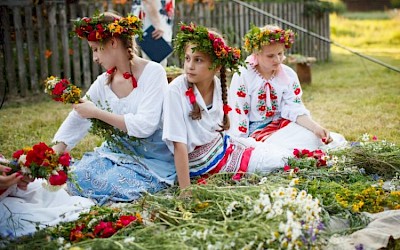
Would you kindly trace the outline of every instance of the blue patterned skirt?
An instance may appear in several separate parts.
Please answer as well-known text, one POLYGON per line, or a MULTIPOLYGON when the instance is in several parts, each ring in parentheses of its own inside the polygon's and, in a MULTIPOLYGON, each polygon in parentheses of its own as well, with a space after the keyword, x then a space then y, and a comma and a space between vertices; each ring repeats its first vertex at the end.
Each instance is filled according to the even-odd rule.
POLYGON ((169 186, 157 178, 145 165, 128 155, 121 153, 112 152, 107 146, 103 145, 94 152, 85 153, 80 161, 75 162, 72 169, 73 181, 68 183, 68 192, 72 195, 77 195, 93 199, 100 205, 110 202, 130 202, 138 199, 146 193, 155 193, 169 186))

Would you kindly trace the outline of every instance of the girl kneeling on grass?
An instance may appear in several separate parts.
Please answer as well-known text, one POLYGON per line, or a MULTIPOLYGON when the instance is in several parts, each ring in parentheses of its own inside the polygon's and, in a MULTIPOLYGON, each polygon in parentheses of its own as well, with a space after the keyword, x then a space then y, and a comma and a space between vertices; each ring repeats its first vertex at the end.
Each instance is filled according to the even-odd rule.
POLYGON ((261 143, 254 148, 257 143, 251 138, 242 138, 238 140, 229 136, 225 132, 229 127, 228 113, 231 109, 227 104, 226 68, 236 71, 242 62, 240 58, 240 49, 228 47, 220 35, 204 27, 191 25, 183 25, 175 40, 175 49, 184 59, 184 74, 174 79, 170 84, 164 100, 164 124, 163 137, 174 156, 179 186, 183 189, 190 185, 190 177, 221 172, 229 172, 236 173, 234 177, 240 177, 241 173, 259 171, 269 172, 278 167, 283 167, 282 155, 279 148, 271 147, 266 147, 261 143), (221 80, 215 76, 219 70, 221 80))
POLYGON ((294 41, 294 33, 290 30, 284 30, 276 26, 268 25, 262 28, 253 26, 244 38, 244 48, 252 54, 246 59, 247 67, 240 67, 239 72, 233 75, 229 91, 229 102, 233 110, 230 114, 231 122, 229 134, 239 137, 252 137, 256 140, 269 144, 279 145, 287 150, 291 157, 294 149, 304 149, 315 150, 319 148, 332 148, 345 145, 346 141, 343 136, 329 131, 314 121, 301 100, 302 92, 297 74, 289 67, 283 64, 285 48, 290 48, 294 41))

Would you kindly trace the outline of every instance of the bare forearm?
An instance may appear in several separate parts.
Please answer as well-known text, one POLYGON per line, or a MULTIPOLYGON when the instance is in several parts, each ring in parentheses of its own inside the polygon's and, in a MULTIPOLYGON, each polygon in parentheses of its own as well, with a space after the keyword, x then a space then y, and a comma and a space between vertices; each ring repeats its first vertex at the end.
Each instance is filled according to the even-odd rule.
POLYGON ((124 116, 122 115, 111 113, 107 111, 103 110, 98 110, 94 118, 101 120, 121 130, 122 131, 127 132, 124 116))
POLYGON ((184 189, 190 186, 190 180, 188 158, 188 154, 187 150, 186 145, 182 143, 174 142, 174 158, 175 164, 178 180, 179 185, 181 189, 184 189))
POLYGON ((156 29, 160 29, 161 23, 160 16, 156 7, 155 1, 153 0, 143 0, 143 3, 149 15, 151 21, 153 25, 156 29))
POLYGON ((321 126, 311 119, 309 116, 305 115, 301 115, 297 117, 296 123, 304 127, 313 132, 313 133, 320 128, 321 128, 321 126))

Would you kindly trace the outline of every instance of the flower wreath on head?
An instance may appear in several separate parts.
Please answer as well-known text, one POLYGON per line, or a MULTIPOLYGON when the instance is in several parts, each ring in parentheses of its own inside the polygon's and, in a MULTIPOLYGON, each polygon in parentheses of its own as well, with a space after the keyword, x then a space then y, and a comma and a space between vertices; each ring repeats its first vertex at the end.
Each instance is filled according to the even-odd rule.
POLYGON ((276 43, 281 43, 285 45, 285 48, 290 48, 294 42, 295 33, 289 29, 286 30, 278 28, 269 29, 265 29, 252 25, 251 29, 246 34, 244 37, 244 49, 251 53, 260 50, 263 46, 276 43))
POLYGON ((74 33, 80 38, 87 39, 88 41, 101 42, 108 38, 115 37, 131 37, 137 35, 141 37, 143 32, 142 29, 142 23, 140 19, 132 14, 128 14, 128 16, 119 18, 115 17, 109 17, 102 14, 95 14, 92 18, 84 17, 75 21, 74 22, 74 33), (107 18, 110 18, 110 21, 107 21, 107 18))
POLYGON ((175 41, 175 49, 179 55, 179 56, 183 57, 185 54, 185 48, 188 42, 195 44, 194 51, 197 51, 209 54, 211 57, 213 63, 211 68, 214 69, 219 66, 223 66, 228 69, 234 72, 237 71, 240 65, 245 65, 241 57, 241 53, 240 49, 232 47, 227 46, 221 37, 212 33, 208 31, 208 29, 202 26, 197 26, 191 22, 188 26, 181 22, 180 30, 176 36, 175 41))

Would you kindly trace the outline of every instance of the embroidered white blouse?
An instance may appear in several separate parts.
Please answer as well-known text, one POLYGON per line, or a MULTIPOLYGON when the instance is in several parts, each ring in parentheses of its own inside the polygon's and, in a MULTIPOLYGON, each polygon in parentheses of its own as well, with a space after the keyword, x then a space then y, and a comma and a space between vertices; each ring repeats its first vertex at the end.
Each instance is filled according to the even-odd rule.
MULTIPOLYGON (((138 86, 127 96, 122 98, 118 98, 107 83, 108 74, 106 72, 98 76, 87 92, 85 98, 89 97, 96 106, 100 106, 104 109, 110 108, 114 114, 123 114, 127 129, 128 135, 140 138, 146 138, 152 135, 155 131, 161 127, 161 116, 164 93, 168 84, 165 71, 163 67, 157 63, 153 62, 148 62, 138 80, 138 86)), ((90 120, 81 118, 78 113, 72 110, 57 132, 54 137, 53 142, 64 142, 67 146, 67 151, 72 148, 86 135, 91 125, 90 120)))
POLYGON ((187 145, 188 153, 192 152, 196 146, 201 146, 211 142, 215 137, 220 136, 218 131, 220 128, 218 124, 222 124, 223 115, 222 100, 222 92, 220 80, 216 77, 214 77, 214 87, 212 108, 208 110, 202 97, 195 85, 193 89, 196 99, 202 111, 202 118, 199 120, 193 120, 189 115, 192 110, 192 105, 186 93, 188 89, 188 84, 185 75, 183 74, 172 81, 168 87, 167 93, 165 97, 163 109, 163 117, 164 121, 163 126, 163 139, 172 153, 174 152, 173 142, 180 142, 187 145))
POLYGON ((243 67, 240 68, 240 75, 236 73, 232 78, 229 90, 229 104, 233 110, 230 113, 230 129, 228 133, 231 135, 241 137, 248 137, 250 133, 250 123, 257 122, 268 123, 281 117, 289 120, 295 122, 299 115, 310 115, 310 113, 305 107, 301 99, 302 91, 298 77, 294 70, 287 66, 282 64, 276 76, 272 80, 267 80, 258 72, 253 64, 248 63, 247 68, 243 67))

